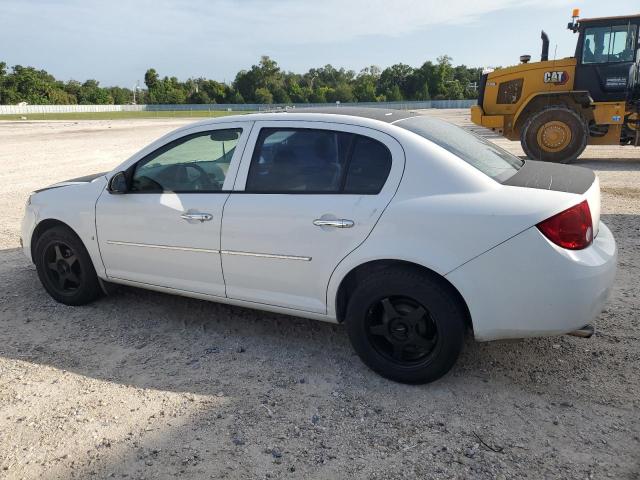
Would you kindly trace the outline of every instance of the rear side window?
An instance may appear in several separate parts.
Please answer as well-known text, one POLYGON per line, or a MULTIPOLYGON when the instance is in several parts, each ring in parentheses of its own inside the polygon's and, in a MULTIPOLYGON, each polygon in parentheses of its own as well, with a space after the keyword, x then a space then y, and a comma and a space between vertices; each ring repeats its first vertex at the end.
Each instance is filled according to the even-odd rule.
POLYGON ((317 129, 267 128, 261 130, 252 159, 246 183, 246 191, 265 193, 326 193, 377 194, 382 188, 388 176, 391 166, 391 155, 386 146, 375 140, 364 136, 343 132, 317 129))
POLYGON ((356 135, 347 173, 344 191, 346 193, 375 194, 379 193, 383 186, 389 174, 392 162, 390 153, 387 147, 381 143, 377 141, 367 137, 356 135))
POLYGON ((449 151, 493 179, 501 183, 512 177, 524 164, 523 160, 498 147, 487 140, 452 124, 424 115, 396 122, 395 125, 404 128, 425 138, 449 151))

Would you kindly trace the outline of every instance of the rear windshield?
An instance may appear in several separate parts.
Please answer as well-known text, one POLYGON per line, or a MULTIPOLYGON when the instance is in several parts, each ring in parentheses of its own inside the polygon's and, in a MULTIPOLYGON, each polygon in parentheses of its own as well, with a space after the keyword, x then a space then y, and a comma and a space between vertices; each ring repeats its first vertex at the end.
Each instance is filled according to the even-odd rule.
POLYGON ((493 179, 501 183, 513 176, 524 164, 523 160, 498 147, 487 140, 452 124, 425 115, 395 122, 394 125, 404 128, 427 139, 449 151, 493 179))

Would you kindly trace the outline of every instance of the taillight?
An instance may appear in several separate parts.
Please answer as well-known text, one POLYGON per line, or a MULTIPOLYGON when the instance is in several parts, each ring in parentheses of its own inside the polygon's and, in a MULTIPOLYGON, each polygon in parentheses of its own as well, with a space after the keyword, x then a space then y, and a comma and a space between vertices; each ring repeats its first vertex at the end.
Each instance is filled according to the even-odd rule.
POLYGON ((589 206, 586 200, 542 222, 537 225, 538 229, 551 241, 557 245, 566 249, 577 250, 583 249, 589 246, 593 240, 593 230, 591 214, 589 206))

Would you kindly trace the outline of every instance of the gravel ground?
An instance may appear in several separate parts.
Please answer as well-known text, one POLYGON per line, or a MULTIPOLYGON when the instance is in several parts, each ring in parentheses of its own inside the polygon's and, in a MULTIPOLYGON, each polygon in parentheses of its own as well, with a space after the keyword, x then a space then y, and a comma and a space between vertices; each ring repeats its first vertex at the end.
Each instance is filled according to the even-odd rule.
MULTIPOLYGON (((128 288, 88 306, 72 308, 57 304, 41 288, 34 268, 18 250, 19 222, 28 192, 56 181, 109 169, 158 136, 189 121, 163 120, 0 123, 0 349, 0 478, 8 478, 344 478, 373 479, 408 478, 640 478, 640 335, 638 331, 640 246, 640 149, 590 146, 577 164, 596 169, 603 186, 603 219, 616 235, 620 251, 618 277, 608 306, 598 320, 598 333, 589 340, 561 337, 508 342, 476 343, 469 337, 460 360, 448 376, 428 386, 409 386, 391 383, 367 370, 353 353, 343 327, 128 288)), ((470 127, 466 111, 429 112, 470 127)), ((482 132, 520 155, 519 145, 482 132)))

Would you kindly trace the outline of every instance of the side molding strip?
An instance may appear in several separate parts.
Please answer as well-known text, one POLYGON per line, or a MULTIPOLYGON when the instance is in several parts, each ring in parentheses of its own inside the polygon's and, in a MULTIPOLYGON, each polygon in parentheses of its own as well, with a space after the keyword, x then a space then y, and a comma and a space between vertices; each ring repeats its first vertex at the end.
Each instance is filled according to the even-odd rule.
POLYGON ((248 252, 228 250, 221 250, 198 248, 160 245, 128 242, 108 240, 105 243, 113 245, 154 248, 159 249, 183 251, 206 253, 223 254, 230 255, 277 259, 286 260, 311 261, 313 257, 286 255, 272 254, 248 252))
POLYGON ((283 255, 273 254, 257 253, 237 251, 227 250, 222 250, 220 253, 230 255, 245 256, 265 258, 279 259, 288 260, 311 261, 312 257, 301 256, 283 255))
POLYGON ((149 244, 138 243, 126 242, 107 240, 106 243, 112 245, 130 246, 137 247, 143 247, 161 249, 171 250, 186 251, 208 253, 212 253, 219 254, 221 251, 217 250, 198 248, 184 247, 149 244))

